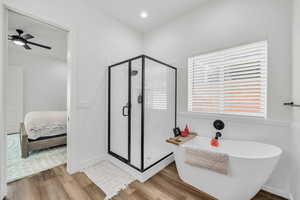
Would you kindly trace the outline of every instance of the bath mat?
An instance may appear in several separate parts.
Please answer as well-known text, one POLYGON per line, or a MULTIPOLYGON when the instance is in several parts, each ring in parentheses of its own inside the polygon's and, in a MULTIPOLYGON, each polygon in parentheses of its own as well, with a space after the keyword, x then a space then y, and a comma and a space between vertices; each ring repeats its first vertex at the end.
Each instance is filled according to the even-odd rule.
POLYGON ((20 134, 7 135, 7 182, 11 182, 40 172, 60 165, 66 163, 67 159, 66 150, 66 146, 46 149, 46 150, 35 151, 30 153, 29 157, 23 159, 21 157, 20 134))
POLYGON ((105 200, 109 200, 110 199, 114 196, 118 194, 121 190, 126 189, 129 184, 135 180, 133 177, 132 177, 127 173, 110 162, 108 161, 103 161, 99 163, 82 171, 106 194, 106 196, 105 200))

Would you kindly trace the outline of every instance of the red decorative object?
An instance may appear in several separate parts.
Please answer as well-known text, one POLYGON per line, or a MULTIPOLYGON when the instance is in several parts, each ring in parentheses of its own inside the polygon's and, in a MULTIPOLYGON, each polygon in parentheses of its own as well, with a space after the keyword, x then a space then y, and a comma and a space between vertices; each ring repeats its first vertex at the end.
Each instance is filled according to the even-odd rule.
POLYGON ((211 145, 215 147, 218 147, 219 145, 218 140, 216 139, 212 139, 211 141, 211 145))
POLYGON ((188 125, 186 125, 185 130, 185 131, 189 133, 190 131, 188 127, 188 125))
POLYGON ((187 125, 186 125, 185 129, 181 132, 181 136, 184 137, 188 136, 189 132, 189 129, 187 125))

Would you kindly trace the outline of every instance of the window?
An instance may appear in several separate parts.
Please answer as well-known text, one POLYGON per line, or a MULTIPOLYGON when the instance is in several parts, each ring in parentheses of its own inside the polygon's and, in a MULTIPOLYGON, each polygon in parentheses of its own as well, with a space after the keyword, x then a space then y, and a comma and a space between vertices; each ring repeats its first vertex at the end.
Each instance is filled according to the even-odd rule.
POLYGON ((159 89, 152 89, 151 92, 151 98, 152 96, 151 103, 151 108, 157 110, 167 110, 168 108, 168 96, 167 89, 163 88, 159 89))
POLYGON ((188 59, 188 110, 192 112, 243 115, 250 116, 265 117, 266 113, 266 100, 267 78, 267 41, 264 41, 230 49, 219 51, 203 55, 192 57, 188 59))
POLYGON ((152 64, 149 68, 146 69, 145 81, 146 99, 146 104, 149 108, 150 109, 163 111, 161 110, 168 110, 169 99, 169 92, 171 91, 167 90, 171 87, 170 80, 170 76, 172 76, 170 69, 163 67, 159 64, 160 65, 154 64, 156 65, 152 64))

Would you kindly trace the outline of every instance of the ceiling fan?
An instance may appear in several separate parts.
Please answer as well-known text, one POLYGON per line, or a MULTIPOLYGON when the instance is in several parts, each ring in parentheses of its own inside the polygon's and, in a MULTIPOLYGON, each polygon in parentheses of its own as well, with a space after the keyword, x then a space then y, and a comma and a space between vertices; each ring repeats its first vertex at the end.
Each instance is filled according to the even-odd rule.
POLYGON ((28 44, 37 46, 42 48, 49 49, 50 51, 51 47, 36 43, 28 41, 29 40, 34 38, 35 37, 30 34, 21 35, 25 32, 24 31, 20 29, 16 29, 17 35, 8 35, 9 38, 7 39, 13 41, 13 43, 17 45, 22 46, 27 50, 30 50, 31 48, 28 44))

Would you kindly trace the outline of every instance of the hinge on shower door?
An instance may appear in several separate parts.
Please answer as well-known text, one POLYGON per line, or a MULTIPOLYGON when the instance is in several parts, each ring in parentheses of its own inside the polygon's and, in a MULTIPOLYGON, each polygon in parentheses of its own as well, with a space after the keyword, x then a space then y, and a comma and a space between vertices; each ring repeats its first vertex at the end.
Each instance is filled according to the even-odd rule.
POLYGON ((137 100, 140 105, 143 101, 143 96, 141 94, 139 95, 137 100))

